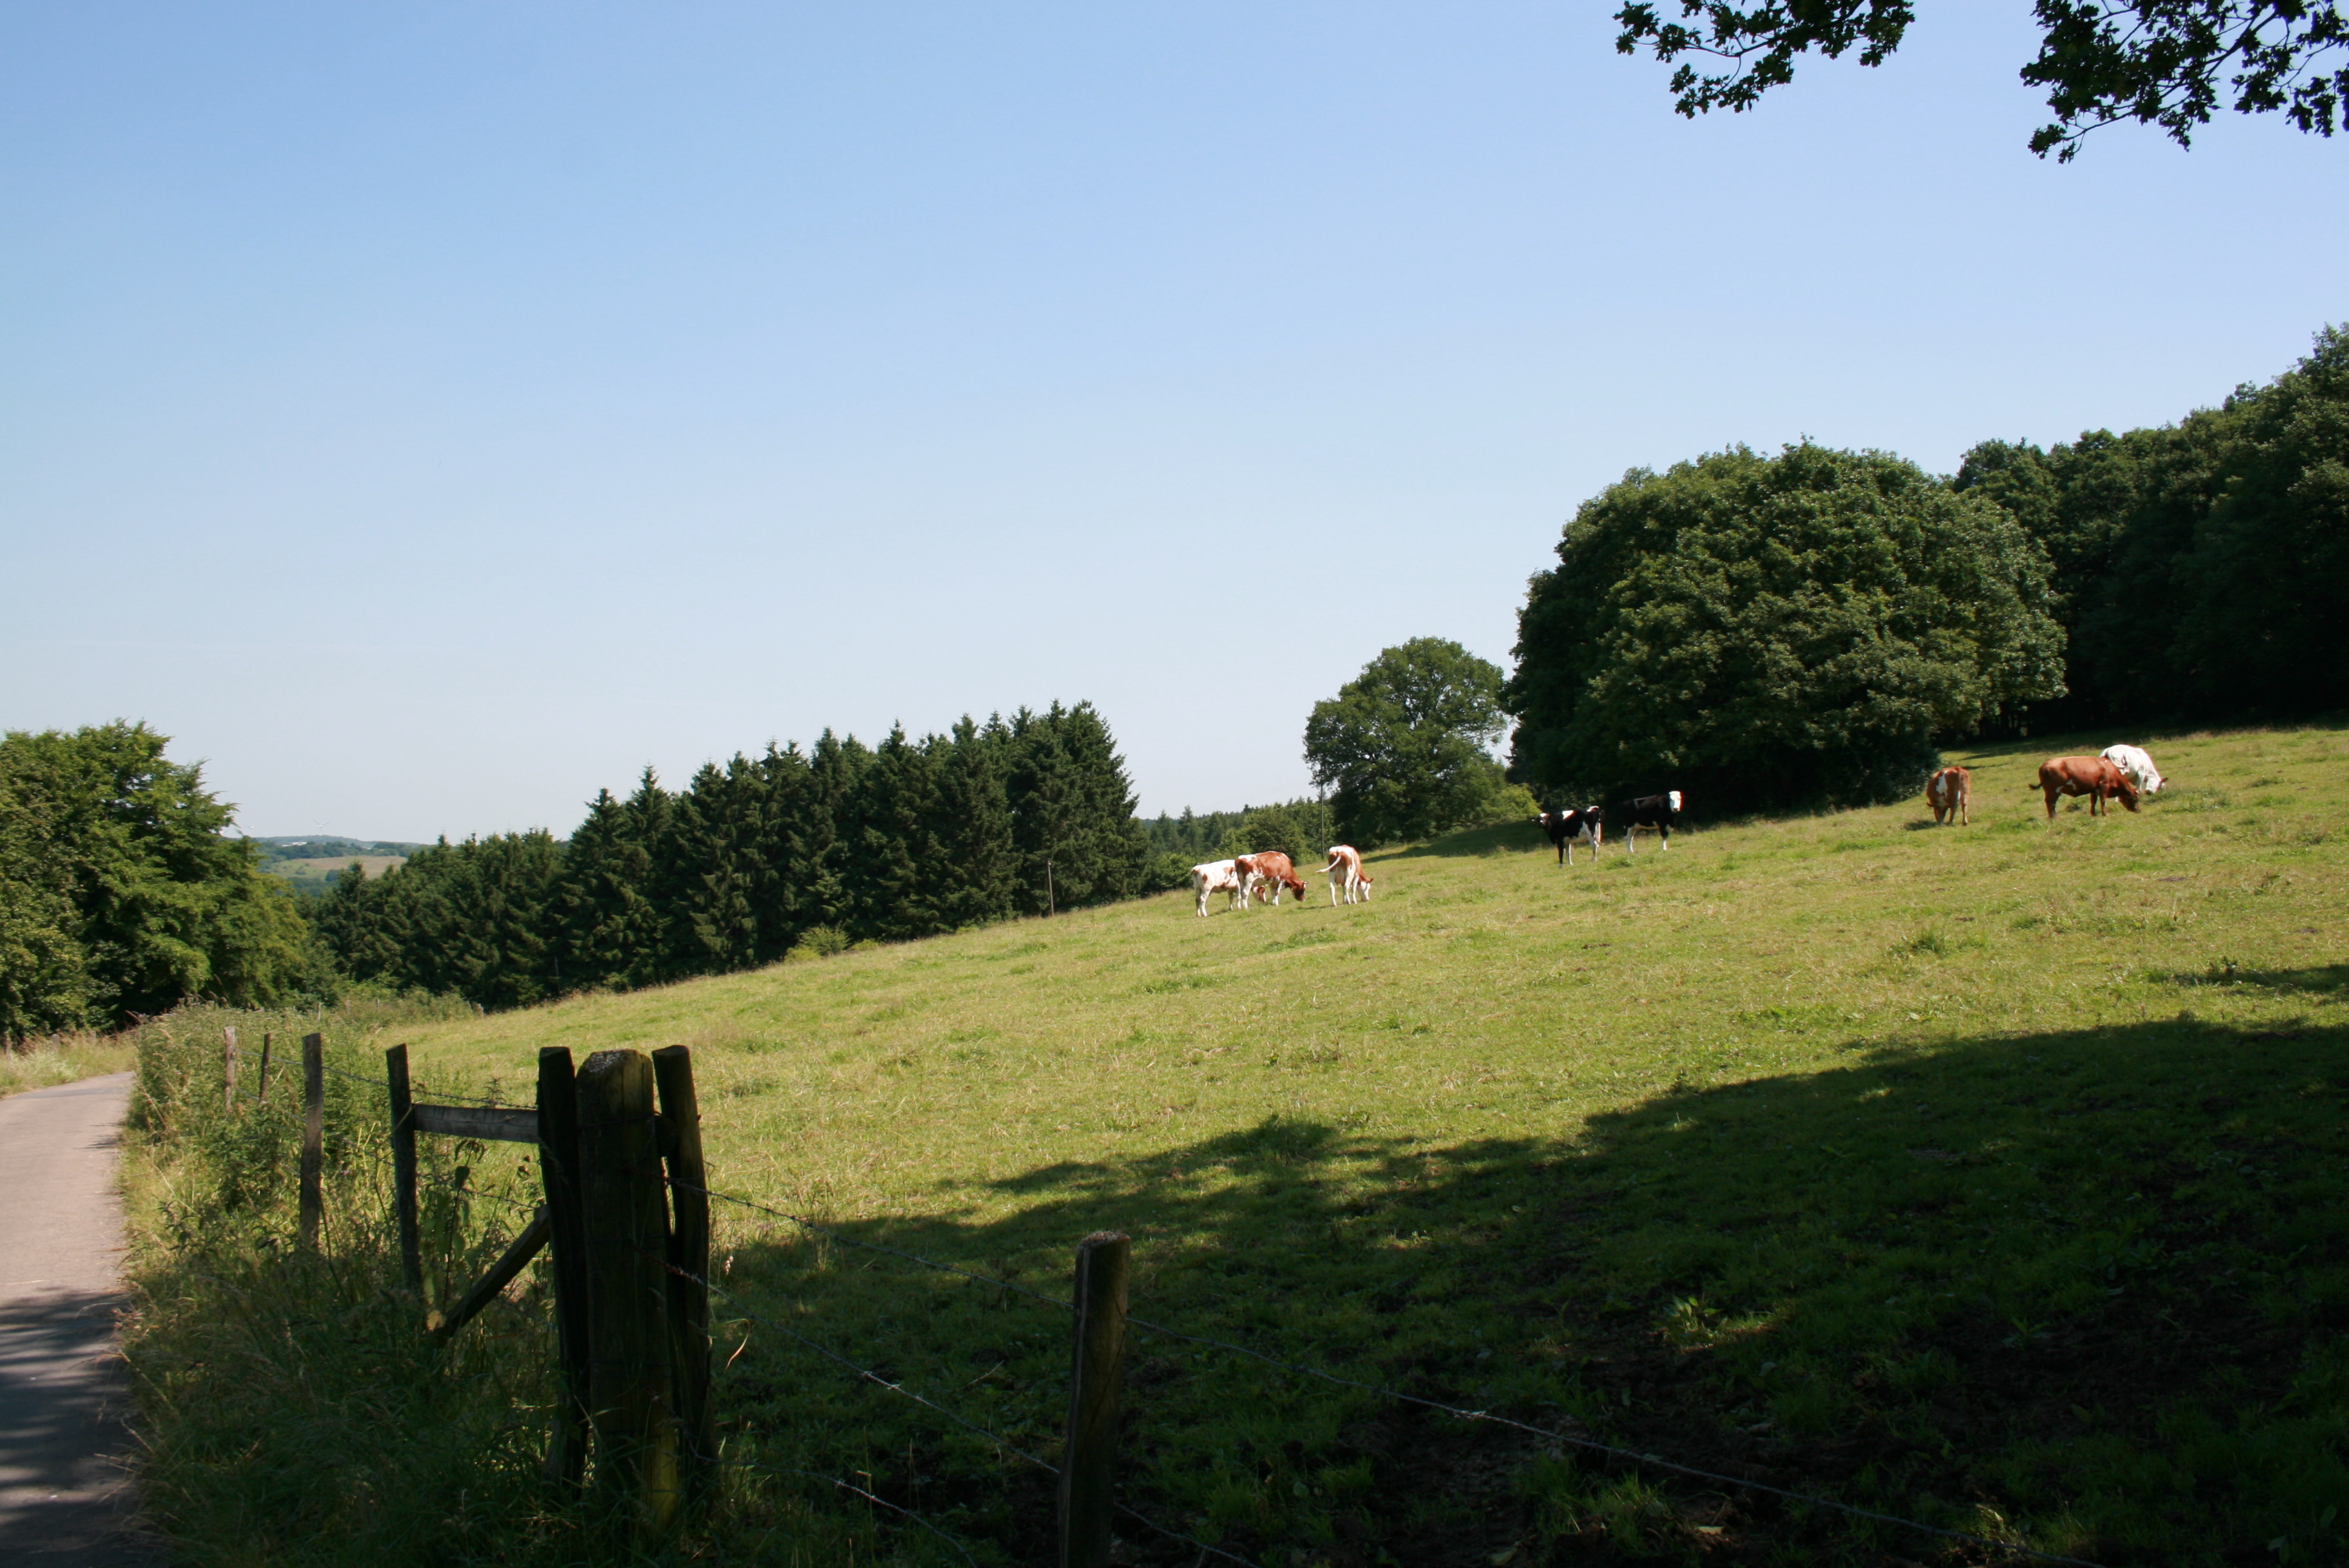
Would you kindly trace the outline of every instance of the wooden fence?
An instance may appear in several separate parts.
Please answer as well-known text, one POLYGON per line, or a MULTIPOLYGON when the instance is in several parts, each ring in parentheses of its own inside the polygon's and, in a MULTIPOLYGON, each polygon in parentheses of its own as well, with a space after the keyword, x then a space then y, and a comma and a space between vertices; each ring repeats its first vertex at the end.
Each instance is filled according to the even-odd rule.
MULTIPOLYGON (((451 1336, 505 1291, 542 1250, 548 1252, 556 1341, 558 1406, 543 1463, 549 1482, 608 1507, 638 1537, 661 1536, 715 1493, 717 1440, 710 1393, 709 1205, 689 1049, 598 1051, 575 1069, 566 1047, 539 1051, 535 1108, 424 1103, 413 1095, 406 1045, 385 1051, 395 1213, 403 1284, 423 1294, 417 1138, 440 1136, 535 1145, 543 1196, 522 1233, 451 1306, 425 1313, 424 1332, 451 1336)), ((1070 1394, 1056 1506, 1060 1568, 1106 1568, 1111 1554, 1115 1444, 1122 1399, 1131 1245, 1123 1233, 1097 1233, 1078 1243, 1070 1394)), ((300 1181, 300 1233, 304 1246, 316 1248, 324 1222, 324 1037, 312 1033, 302 1039, 304 1110, 300 1181)), ((223 1050, 233 1095, 236 1045, 232 1030, 223 1050)), ((268 1043, 264 1041, 260 1089, 266 1095, 268 1043)))

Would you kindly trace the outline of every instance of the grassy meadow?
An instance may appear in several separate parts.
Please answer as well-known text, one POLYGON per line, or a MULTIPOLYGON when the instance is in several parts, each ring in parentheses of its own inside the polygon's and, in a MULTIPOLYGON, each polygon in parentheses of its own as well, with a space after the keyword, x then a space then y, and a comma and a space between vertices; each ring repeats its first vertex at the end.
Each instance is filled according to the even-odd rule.
MULTIPOLYGON (((1979 749, 1971 827, 1934 829, 1922 804, 1715 826, 1560 867, 1532 827, 1495 829, 1369 858, 1374 901, 1194 916, 1188 893, 500 1016, 376 1005, 321 1018, 338 1068, 379 1074, 382 1044, 409 1041, 422 1088, 528 1099, 536 1048, 693 1046, 713 1185, 869 1240, 1065 1297, 1072 1243, 1105 1227, 1134 1238, 1136 1316, 1429 1398, 2100 1563, 2339 1562, 2349 1550, 2349 1212, 2344 899, 2349 896, 2349 727, 2149 738, 2171 784, 2137 815, 2042 814, 2034 763, 2116 736, 1979 749)), ((153 1025, 142 1063, 150 1137, 132 1176, 145 1302, 129 1346, 154 1418, 157 1518, 202 1561, 574 1561, 590 1549, 528 1480, 544 1413, 545 1318, 533 1284, 442 1362, 413 1342, 416 1308, 389 1293, 369 1091, 339 1089, 341 1261, 330 1267, 284 1254, 292 1182, 281 1132, 217 1115, 217 1022, 153 1025)), ((1992 1549, 1850 1520, 1293 1376, 1221 1350, 1140 1332, 1131 1346, 1123 1484, 1143 1514, 1266 1566, 1625 1562, 1955 1563, 2002 1560, 1992 1549)), ((928 1521, 989 1565, 1048 1555, 1052 1479, 806 1348, 814 1341, 1050 1460, 1065 1401, 1066 1315, 1024 1296, 719 1204, 718 1396, 730 1494, 680 1557, 815 1563, 960 1563, 940 1538, 827 1483, 839 1477, 928 1521)), ((434 1150, 435 1299, 492 1252, 533 1184, 510 1150, 434 1150)), ((1203 1561, 1134 1523, 1127 1561, 1203 1561)))

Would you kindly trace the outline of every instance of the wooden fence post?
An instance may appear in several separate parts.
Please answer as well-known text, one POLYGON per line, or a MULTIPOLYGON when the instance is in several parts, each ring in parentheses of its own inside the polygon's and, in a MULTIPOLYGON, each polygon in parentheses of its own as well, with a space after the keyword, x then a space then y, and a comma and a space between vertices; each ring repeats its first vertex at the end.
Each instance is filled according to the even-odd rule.
POLYGON ((315 1033, 303 1037, 304 1089, 304 1126, 300 1169, 300 1240, 304 1248, 316 1249, 323 1219, 323 1144, 324 1093, 323 1035, 315 1033))
POLYGON ((582 1066, 576 1079, 590 1299, 588 1325, 592 1348, 589 1405, 596 1441, 596 1489, 616 1501, 625 1500, 639 1535, 661 1534, 675 1521, 678 1504, 678 1432, 673 1415, 667 1257, 668 1240, 656 1128, 652 1064, 644 1053, 626 1049, 596 1052, 582 1066))
POLYGON ((407 1045, 399 1044, 385 1051, 388 1091, 395 1205, 404 1284, 412 1291, 420 1291, 422 1285, 417 1191, 417 1152, 413 1103, 410 1091, 407 1045))
POLYGON ((1122 1233, 1102 1231, 1085 1237, 1077 1247, 1070 1401, 1059 1490, 1060 1568, 1105 1568, 1110 1562, 1114 1506, 1113 1461, 1121 1400, 1130 1258, 1130 1240, 1122 1233))
POLYGON ((235 1091, 238 1066, 238 1050, 236 1028, 233 1026, 223 1026, 223 1110, 233 1112, 235 1108, 235 1091))
POLYGON ((258 1067, 256 1105, 265 1106, 268 1088, 272 1047, 274 1037, 271 1032, 264 1032, 263 1047, 258 1067))
POLYGON ((710 1228, 709 1202, 689 1047, 672 1045, 651 1053, 666 1137, 672 1222, 667 1259, 675 1271, 668 1279, 675 1411, 683 1449, 680 1467, 688 1501, 698 1501, 714 1469, 717 1439, 709 1398, 709 1273, 710 1228))
POLYGON ((567 1491, 577 1487, 584 1476, 588 1437, 589 1360, 591 1346, 585 1234, 581 1206, 578 1116, 573 1060, 567 1047, 549 1047, 539 1051, 537 1089, 540 1153, 548 1216, 559 1362, 557 1407, 543 1472, 548 1481, 567 1491))

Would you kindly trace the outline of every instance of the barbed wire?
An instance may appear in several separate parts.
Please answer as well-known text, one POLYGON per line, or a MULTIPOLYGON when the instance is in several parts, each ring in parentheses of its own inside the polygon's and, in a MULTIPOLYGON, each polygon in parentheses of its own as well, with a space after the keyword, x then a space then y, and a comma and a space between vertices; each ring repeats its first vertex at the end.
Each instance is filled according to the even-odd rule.
POLYGON ((928 1268, 955 1274, 983 1284, 1004 1289, 1068 1311, 1074 1310, 1071 1303, 1016 1283, 937 1261, 901 1248, 845 1234, 800 1216, 750 1199, 670 1179, 671 1186, 765 1213, 846 1245, 866 1248, 901 1257, 928 1268))
MULTIPOLYGON (((671 1274, 700 1284, 739 1309, 746 1318, 778 1331, 869 1382, 916 1402, 1030 1465, 1057 1477, 1061 1469, 922 1395, 859 1364, 792 1328, 751 1309, 737 1295, 662 1257, 662 1266, 671 1274)), ((1163 1525, 1121 1502, 1117 1511, 1167 1536, 1250 1568, 1258 1568, 1253 1562, 1163 1525)))
MULTIPOLYGON (((888 1501, 842 1478, 825 1476, 819 1472, 761 1461, 720 1459, 710 1462, 733 1465, 738 1468, 796 1476, 823 1482, 853 1493, 902 1515, 948 1543, 976 1568, 977 1560, 962 1542, 912 1510, 888 1501)), ((697 1456, 708 1460, 696 1449, 697 1456)))
MULTIPOLYGON (((433 1103, 439 1099, 450 1099, 493 1109, 521 1110, 534 1109, 530 1106, 515 1105, 492 1098, 443 1089, 429 1090, 433 1099, 424 1099, 425 1090, 412 1088, 411 1099, 418 1103, 433 1103)), ((324 1073, 388 1091, 390 1086, 388 1079, 353 1072, 322 1062, 321 1067, 324 1073)))
POLYGON ((1563 1444, 1693 1478, 1754 1491, 1854 1516, 2072 1568, 2100 1568, 2093 1563, 1870 1510, 1814 1493, 1806 1493, 1682 1464, 1659 1456, 1535 1426, 1485 1410, 1473 1410, 1293 1363, 1226 1340, 1185 1333, 1129 1315, 1127 1326, 1171 1338, 1221 1348, 1296 1374, 1441 1412, 1460 1418, 1507 1427, 1563 1444))
POLYGON ((1244 1568, 1258 1568, 1252 1561, 1161 1524, 1123 1503, 1115 1504, 1116 1511, 1132 1518, 1155 1532, 1198 1548, 1203 1552, 1242 1564, 1244 1568))

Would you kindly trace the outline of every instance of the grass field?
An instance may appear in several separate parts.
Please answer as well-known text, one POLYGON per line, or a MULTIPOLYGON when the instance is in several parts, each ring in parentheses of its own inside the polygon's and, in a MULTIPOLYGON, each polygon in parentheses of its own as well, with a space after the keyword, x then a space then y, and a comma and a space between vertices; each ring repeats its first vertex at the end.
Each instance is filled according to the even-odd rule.
MULTIPOLYGON (((1194 917, 1186 894, 486 1019, 329 1020, 336 1063, 379 1071, 374 1046, 407 1037, 427 1086, 526 1098, 536 1047, 694 1047, 713 1184, 873 1240, 1064 1296, 1072 1243, 1102 1227, 1134 1237, 1137 1315, 1376 1383, 1698 1466, 2098 1563, 2334 1563, 2349 1542, 2349 1183, 2343 1179, 2349 730, 2331 727, 2151 739, 2172 784, 2138 815, 2044 817, 2030 777, 2037 758, 2110 736, 1977 751, 1973 825, 1935 830, 1921 804, 1719 826, 1560 869, 1533 830, 1498 829, 1371 859, 1375 902, 1194 917)), ((1142 1512, 1268 1566, 1619 1561, 1966 1563, 1999 1553, 1628 1465, 1144 1334, 1132 1356, 1125 1485, 1142 1512)), ((721 1207, 720 1420, 739 1491, 700 1553, 793 1561, 960 1562, 932 1535, 799 1473, 846 1478, 962 1539, 982 1563, 1038 1562, 1050 1541, 1051 1480, 803 1348, 783 1325, 1050 1460, 1065 1397, 1066 1318, 1022 1297, 721 1207)), ((142 1178, 153 1299, 132 1357, 186 1427, 157 1452, 219 1490, 326 1442, 367 1385, 328 1361, 259 1381, 302 1408, 215 1434, 184 1410, 217 1374, 188 1370, 201 1289, 178 1272, 164 1214, 181 1153, 163 1140, 142 1178)), ((233 1518, 166 1515, 221 1561, 409 1557, 418 1523, 353 1522, 329 1548, 297 1500, 259 1554, 233 1518)), ((567 1561, 576 1547, 557 1519, 501 1523, 481 1475, 423 1536, 453 1559, 567 1561)), ((543 1385, 471 1362, 475 1469, 525 1473, 543 1385)), ((388 1491, 404 1421, 457 1420, 429 1400, 347 1452, 356 1488, 388 1491)), ((447 1214, 450 1283, 491 1243, 494 1202, 447 1214)), ((516 1366, 543 1357, 529 1299, 500 1327, 516 1366)), ((460 1152, 474 1188, 529 1187, 479 1148, 460 1152)), ((1131 1561, 1196 1561, 1134 1526, 1131 1561)), ((367 1332, 414 1367, 393 1313, 367 1332)), ((335 1285, 369 1325, 373 1285, 335 1285)))
POLYGON ((362 866, 364 876, 372 879, 405 863, 406 856, 355 855, 334 857, 284 858, 266 861, 262 869, 293 884, 297 890, 323 893, 331 888, 333 878, 347 870, 355 860, 362 866))

